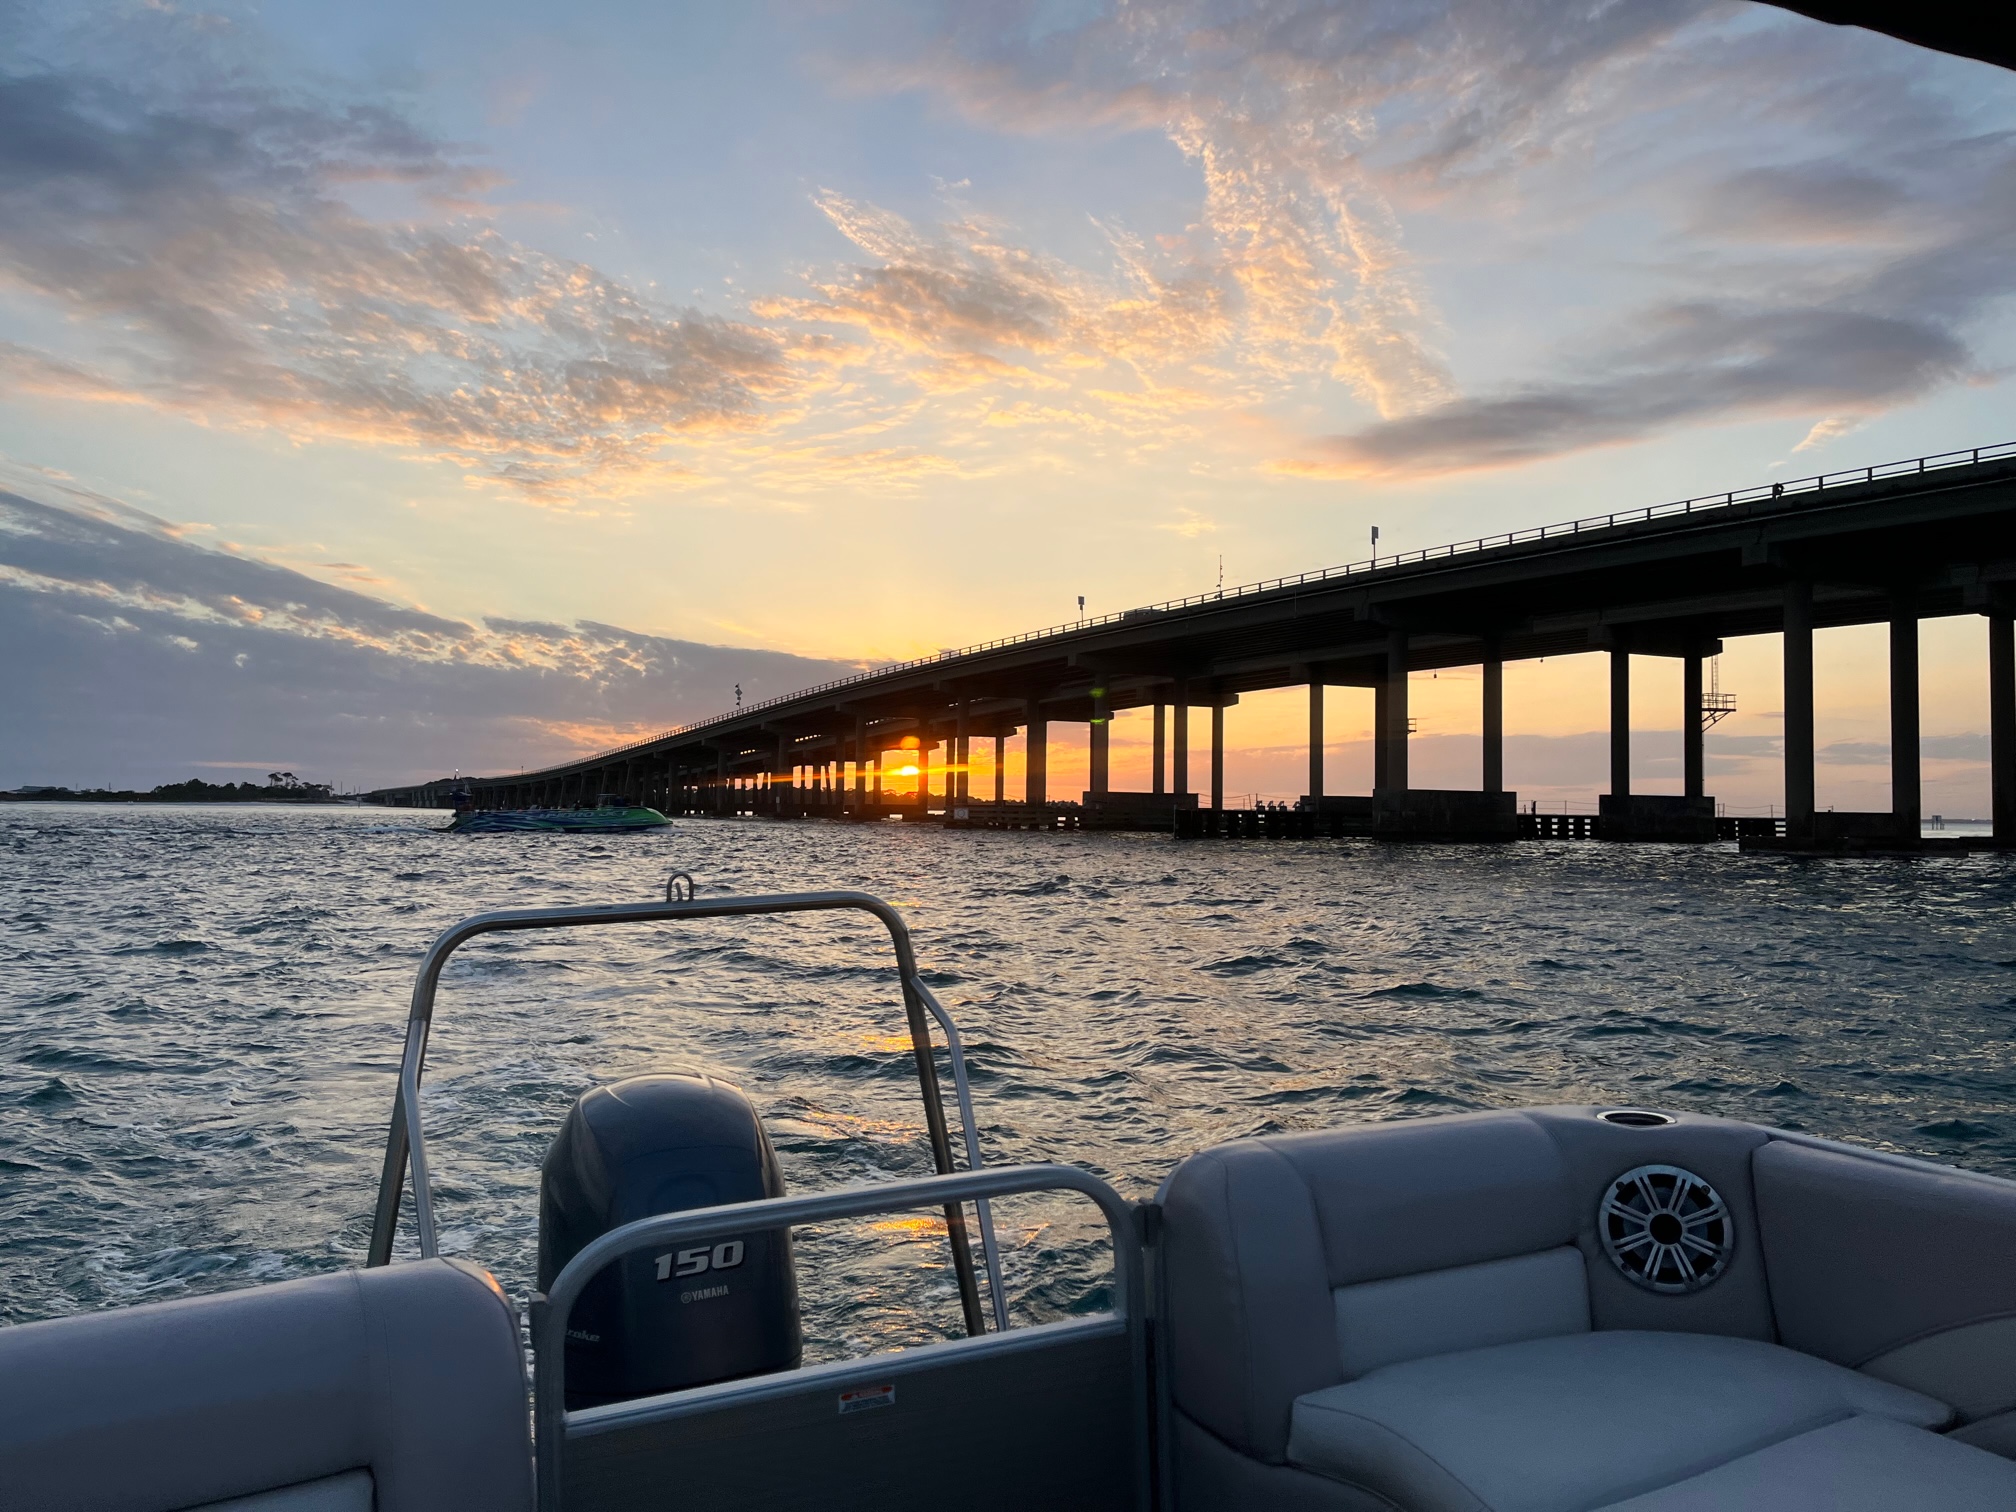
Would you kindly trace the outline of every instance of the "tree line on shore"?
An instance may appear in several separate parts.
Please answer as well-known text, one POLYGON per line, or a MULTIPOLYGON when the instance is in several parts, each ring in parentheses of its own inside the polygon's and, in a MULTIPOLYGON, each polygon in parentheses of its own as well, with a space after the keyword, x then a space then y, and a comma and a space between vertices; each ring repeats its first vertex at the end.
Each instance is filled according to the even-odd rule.
POLYGON ((97 788, 76 790, 65 787, 27 787, 0 794, 7 801, 154 802, 159 803, 327 803, 335 797, 331 784, 304 781, 290 772, 269 773, 267 783, 211 783, 195 778, 176 783, 159 785, 147 791, 97 788))

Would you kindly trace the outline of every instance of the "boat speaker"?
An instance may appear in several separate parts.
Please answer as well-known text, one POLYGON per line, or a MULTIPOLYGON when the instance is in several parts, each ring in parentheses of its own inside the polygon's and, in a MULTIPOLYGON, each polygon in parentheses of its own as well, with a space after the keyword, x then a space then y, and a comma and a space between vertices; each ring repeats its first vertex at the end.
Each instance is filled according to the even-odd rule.
POLYGON ((1662 1294, 1690 1294, 1709 1285, 1724 1272, 1733 1250, 1735 1228, 1723 1199, 1707 1181, 1686 1169, 1650 1163, 1625 1172, 1609 1185, 1599 1207, 1597 1227, 1609 1259, 1630 1282, 1662 1294))
MULTIPOLYGON (((779 1228, 636 1251, 604 1267, 579 1294, 566 1325, 565 1404, 571 1410, 798 1366, 802 1351, 799 1309, 789 1230, 779 1228)), ((775 1153, 752 1103, 737 1087, 702 1074, 668 1073, 639 1076, 594 1089, 576 1099, 546 1156, 541 1173, 537 1286, 546 1293, 563 1267, 592 1240, 624 1224, 657 1214, 779 1197, 785 1188, 775 1153)))

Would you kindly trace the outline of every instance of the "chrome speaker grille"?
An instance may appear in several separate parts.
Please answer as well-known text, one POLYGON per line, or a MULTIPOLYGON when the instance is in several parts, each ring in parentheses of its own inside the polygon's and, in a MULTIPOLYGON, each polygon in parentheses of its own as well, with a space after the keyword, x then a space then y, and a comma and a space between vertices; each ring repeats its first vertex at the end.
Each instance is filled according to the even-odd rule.
POLYGON ((1713 1282, 1724 1271, 1733 1249, 1734 1227, 1724 1201, 1709 1183, 1691 1171, 1668 1165, 1644 1165, 1623 1173, 1610 1185, 1599 1208, 1598 1229, 1607 1254, 1620 1272, 1635 1284, 1659 1293, 1682 1294, 1697 1291, 1713 1282))

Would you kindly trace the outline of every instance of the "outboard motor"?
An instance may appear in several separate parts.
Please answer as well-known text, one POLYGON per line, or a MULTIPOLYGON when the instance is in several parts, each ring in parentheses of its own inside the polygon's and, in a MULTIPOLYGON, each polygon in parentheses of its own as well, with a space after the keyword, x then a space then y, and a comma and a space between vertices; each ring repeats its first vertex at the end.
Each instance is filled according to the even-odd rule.
MULTIPOLYGON (((573 1308, 566 1329, 566 1407, 571 1410, 799 1365, 802 1343, 789 1229, 754 1232, 658 1252, 645 1248, 610 1264, 586 1285, 573 1308)), ((594 1239, 628 1222, 661 1213, 783 1196, 784 1185, 777 1159, 751 1101, 736 1087, 699 1073, 641 1075, 591 1090, 576 1099, 542 1166, 537 1285, 545 1293, 566 1263, 594 1239)))

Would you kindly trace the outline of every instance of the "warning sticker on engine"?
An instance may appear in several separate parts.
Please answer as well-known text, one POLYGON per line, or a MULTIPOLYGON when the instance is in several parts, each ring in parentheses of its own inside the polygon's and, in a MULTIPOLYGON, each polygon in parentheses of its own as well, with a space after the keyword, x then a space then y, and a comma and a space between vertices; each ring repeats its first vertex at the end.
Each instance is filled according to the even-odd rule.
POLYGON ((896 1388, 894 1383, 880 1385, 853 1388, 840 1392, 838 1398, 838 1410, 841 1415, 876 1408, 894 1406, 896 1388))

